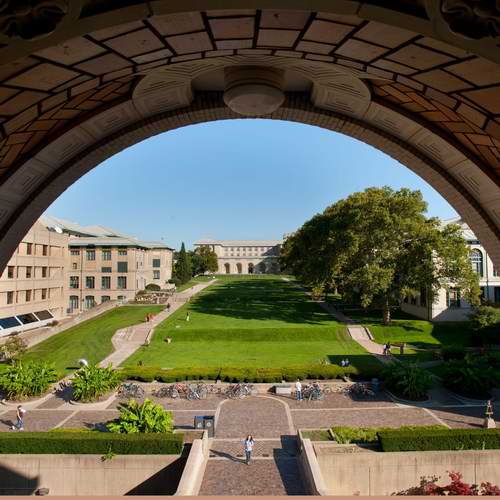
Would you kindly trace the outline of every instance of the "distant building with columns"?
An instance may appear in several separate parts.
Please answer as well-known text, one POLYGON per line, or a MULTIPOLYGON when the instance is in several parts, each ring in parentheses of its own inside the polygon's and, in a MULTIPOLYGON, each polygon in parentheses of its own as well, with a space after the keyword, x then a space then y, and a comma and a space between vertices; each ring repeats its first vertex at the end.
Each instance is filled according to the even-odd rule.
POLYGON ((218 258, 218 273, 223 274, 276 274, 280 273, 279 260, 280 251, 282 240, 223 240, 203 239, 194 243, 195 247, 207 246, 215 252, 218 258))

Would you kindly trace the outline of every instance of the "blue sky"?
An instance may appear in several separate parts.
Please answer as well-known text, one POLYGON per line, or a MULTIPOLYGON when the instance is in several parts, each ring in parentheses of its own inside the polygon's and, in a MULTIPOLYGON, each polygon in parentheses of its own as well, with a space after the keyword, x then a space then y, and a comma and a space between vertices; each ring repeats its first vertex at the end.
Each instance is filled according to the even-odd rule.
POLYGON ((307 125, 279 121, 246 119, 222 121, 186 127, 156 136, 123 151, 101 164, 73 185, 47 210, 48 214, 77 222, 83 225, 99 224, 117 229, 142 239, 161 240, 177 249, 184 240, 189 248, 196 239, 209 237, 219 239, 274 239, 294 230, 311 217, 339 199, 371 186, 408 187, 421 190, 429 206, 429 215, 449 218, 457 215, 451 206, 424 181, 390 157, 367 145, 343 135, 307 125))

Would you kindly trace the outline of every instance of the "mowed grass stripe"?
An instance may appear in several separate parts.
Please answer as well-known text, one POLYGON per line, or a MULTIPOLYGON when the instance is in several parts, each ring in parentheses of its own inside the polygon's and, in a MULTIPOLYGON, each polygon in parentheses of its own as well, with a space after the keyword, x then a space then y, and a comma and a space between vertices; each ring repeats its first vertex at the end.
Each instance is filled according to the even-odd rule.
POLYGON ((319 363, 327 360, 338 364, 342 358, 348 357, 353 365, 360 367, 379 365, 378 361, 349 337, 343 326, 291 283, 284 281, 279 277, 221 277, 218 283, 203 291, 159 326, 150 345, 142 348, 129 358, 123 365, 134 366, 141 362, 146 366, 157 366, 166 368, 212 366, 225 367, 280 367, 319 363), (172 344, 165 343, 166 336, 172 338, 172 344), (186 321, 186 313, 189 309, 190 321, 186 321))

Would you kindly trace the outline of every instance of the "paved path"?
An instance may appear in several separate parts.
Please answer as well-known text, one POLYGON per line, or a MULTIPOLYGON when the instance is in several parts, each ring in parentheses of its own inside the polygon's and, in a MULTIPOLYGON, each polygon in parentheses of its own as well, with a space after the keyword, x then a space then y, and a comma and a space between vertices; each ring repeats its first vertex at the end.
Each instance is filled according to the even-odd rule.
POLYGON ((170 302, 171 306, 170 310, 165 309, 154 317, 152 321, 146 323, 142 323, 123 329, 117 331, 113 337, 112 341, 115 351, 99 363, 99 366, 106 366, 111 363, 113 367, 117 367, 129 357, 146 342, 147 338, 152 336, 154 328, 190 300, 192 296, 214 283, 216 278, 208 282, 198 284, 180 293, 176 293, 170 302))

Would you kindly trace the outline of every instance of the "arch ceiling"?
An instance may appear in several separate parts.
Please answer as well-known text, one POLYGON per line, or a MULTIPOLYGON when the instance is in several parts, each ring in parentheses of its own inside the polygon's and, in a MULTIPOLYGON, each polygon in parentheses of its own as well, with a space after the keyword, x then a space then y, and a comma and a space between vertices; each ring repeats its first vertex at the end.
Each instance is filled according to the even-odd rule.
POLYGON ((15 0, 0 3, 0 267, 4 266, 21 238, 46 207, 75 180, 109 156, 149 136, 184 125, 219 119, 240 117, 226 107, 222 99, 224 67, 239 65, 274 66, 284 70, 286 102, 269 117, 312 124, 351 135, 390 154, 431 183, 455 208, 472 227, 500 268, 500 9, 490 0, 402 0, 398 2, 334 0, 239 0, 237 11, 229 0, 207 0, 201 13, 197 1, 32 0, 22 9, 15 0))

